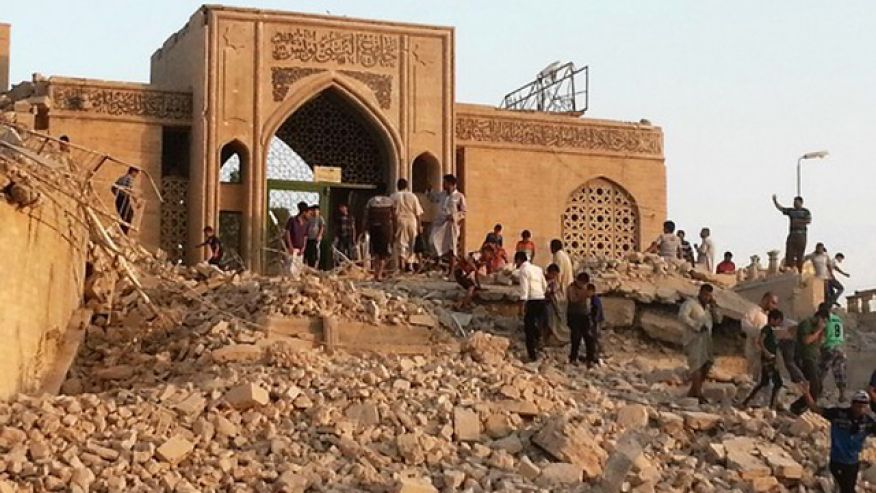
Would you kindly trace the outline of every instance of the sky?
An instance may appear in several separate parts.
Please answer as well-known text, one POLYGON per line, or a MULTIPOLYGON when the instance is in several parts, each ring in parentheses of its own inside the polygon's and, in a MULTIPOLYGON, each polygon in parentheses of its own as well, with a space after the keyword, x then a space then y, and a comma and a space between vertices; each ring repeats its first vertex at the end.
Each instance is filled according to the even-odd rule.
MULTIPOLYGON (((725 1, 709 0, 588 0, 532 2, 491 0, 238 1, 232 5, 456 27, 456 99, 461 102, 497 104, 505 93, 531 80, 547 64, 557 59, 590 66, 590 117, 634 121, 645 117, 664 130, 669 217, 690 234, 710 226, 718 251, 733 250, 738 264, 747 264, 749 256, 758 253, 765 263, 767 249, 783 249, 788 221, 770 205, 773 192, 787 205, 795 193, 796 159, 806 152, 826 149, 831 155, 825 160, 803 162, 803 194, 813 215, 808 247, 822 240, 830 252, 846 253, 847 290, 876 287, 876 262, 871 262, 876 239, 876 162, 876 54, 876 2, 865 0, 826 2, 819 0, 725 1)), ((12 81, 29 79, 32 73, 147 82, 151 53, 184 24, 200 3, 186 0, 67 0, 55 1, 9 2, 0 12, 0 22, 12 23, 12 81)))

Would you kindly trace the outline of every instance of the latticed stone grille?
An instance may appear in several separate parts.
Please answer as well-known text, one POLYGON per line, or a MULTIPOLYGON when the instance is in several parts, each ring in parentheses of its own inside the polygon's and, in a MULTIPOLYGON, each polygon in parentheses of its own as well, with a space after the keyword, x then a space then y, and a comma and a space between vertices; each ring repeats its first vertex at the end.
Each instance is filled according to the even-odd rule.
POLYGON ((563 239, 567 250, 572 256, 580 257, 591 255, 619 258, 630 252, 638 249, 639 228, 640 221, 637 207, 633 199, 625 190, 609 180, 598 178, 588 182, 579 188, 571 195, 563 216, 563 239))
POLYGON ((242 213, 233 211, 220 211, 218 221, 218 235, 224 247, 228 253, 234 252, 236 254, 240 254, 242 242, 241 229, 242 231, 242 213))
POLYGON ((161 183, 161 191, 164 201, 161 206, 160 231, 160 246, 168 254, 168 258, 173 261, 182 260, 187 229, 187 217, 186 200, 188 184, 188 178, 176 176, 163 176, 161 183))
MULTIPOLYGON (((342 168, 342 180, 346 183, 369 184, 381 184, 385 182, 384 155, 379 139, 353 107, 338 94, 327 91, 305 104, 286 121, 277 132, 277 137, 287 144, 310 166, 330 166, 342 168)), ((268 170, 268 179, 296 180, 294 170, 278 166, 268 170)))

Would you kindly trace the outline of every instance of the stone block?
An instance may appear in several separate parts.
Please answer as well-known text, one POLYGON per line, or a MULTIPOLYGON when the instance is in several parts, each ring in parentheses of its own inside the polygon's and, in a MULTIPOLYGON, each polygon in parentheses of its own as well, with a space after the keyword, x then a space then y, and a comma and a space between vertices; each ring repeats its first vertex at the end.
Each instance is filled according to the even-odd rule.
POLYGON ((603 297, 602 300, 605 322, 604 320, 604 326, 614 328, 631 327, 634 325, 636 310, 636 303, 632 300, 620 297, 603 297))
POLYGON ((541 473, 541 469, 530 460, 528 456, 524 455, 521 459, 518 464, 517 473, 521 476, 531 481, 538 477, 541 473))
POLYGON ((707 431, 716 427, 721 423, 722 419, 720 415, 702 412, 690 411, 683 413, 685 424, 689 429, 703 431, 707 431))
POLYGON ((676 435, 684 429, 684 418, 677 414, 669 412, 660 412, 658 420, 659 420, 661 429, 666 433, 672 435, 676 435))
POLYGON ((255 384, 250 383, 237 386, 226 392, 223 398, 227 403, 236 409, 241 410, 248 409, 253 407, 267 405, 270 401, 270 399, 268 391, 255 384))
POLYGON ((434 328, 438 328, 438 323, 436 319, 430 315, 426 314, 420 314, 418 315, 411 315, 408 320, 411 325, 427 327, 434 328))
POLYGON ((454 427, 454 434, 457 441, 465 441, 472 442, 480 440, 481 426, 480 420, 477 413, 467 408, 457 406, 453 411, 454 427))
POLYGON ((803 416, 799 416, 790 426, 789 429, 789 434, 799 437, 804 437, 808 436, 813 433, 815 429, 814 425, 803 416))
POLYGON ((665 312, 647 308, 643 308, 639 323, 644 332, 653 339, 671 344, 677 346, 682 346, 686 332, 684 325, 680 322, 675 314, 665 312))
POLYGON ((375 404, 369 402, 365 402, 360 404, 353 404, 346 409, 344 414, 347 418, 364 426, 370 426, 377 425, 380 421, 379 412, 375 404))
POLYGON ((513 430, 509 417, 503 414, 494 413, 488 416, 484 424, 485 432, 490 438, 497 439, 508 436, 513 430))
POLYGON ((646 406, 639 404, 630 404, 619 409, 617 417, 617 424, 626 429, 633 430, 637 430, 648 426, 649 418, 648 408, 646 406))
POLYGON ((642 455, 642 447, 634 435, 628 434, 621 437, 616 448, 606 462, 600 483, 600 490, 604 493, 619 493, 622 489, 625 478, 636 462, 642 455))
POLYGON ((394 493, 438 493, 438 489, 434 487, 428 479, 422 478, 404 477, 398 480, 393 490, 394 493))
POLYGON ((575 464, 583 471, 586 479, 594 479, 602 474, 602 466, 607 454, 597 442, 595 437, 588 431, 580 426, 573 425, 564 418, 556 417, 548 421, 536 435, 532 438, 532 442, 559 461, 569 462, 575 464))
POLYGON ((207 401, 200 393, 195 392, 191 394, 174 406, 177 411, 184 415, 193 417, 201 414, 206 407, 207 401))
POLYGON ((497 411, 503 411, 516 414, 522 417, 533 417, 540 414, 538 407, 531 402, 513 399, 508 399, 492 403, 492 407, 497 411))
POLYGON ((504 450, 511 454, 516 454, 520 452, 525 448, 520 438, 517 434, 513 434, 494 441, 490 443, 490 446, 495 449, 504 450))
POLYGON ((260 361, 263 356, 263 348, 254 344, 233 344, 211 351, 213 361, 221 364, 228 363, 254 363, 260 361))
POLYGON ((748 480, 768 476, 772 473, 770 467, 754 455, 757 449, 757 444, 755 440, 749 437, 733 437, 722 440, 722 444, 726 451, 727 467, 732 470, 738 471, 742 478, 748 480))
POLYGON ((737 386, 729 383, 710 383, 712 384, 705 385, 703 389, 703 394, 705 398, 712 402, 723 402, 732 400, 737 395, 737 386))
POLYGON ((756 493, 766 493, 775 492, 780 490, 780 485, 777 479, 772 476, 765 476, 763 477, 757 477, 752 480, 752 491, 756 493))
POLYGON ((177 464, 184 460, 194 449, 194 444, 179 435, 176 435, 163 443, 161 446, 156 449, 156 453, 160 459, 172 464, 177 464))
POLYGON ((757 446, 760 454, 772 470, 773 475, 781 479, 787 479, 798 480, 802 478, 804 471, 802 465, 792 458, 790 454, 781 447, 771 443, 759 442, 757 446))
POLYGON ((541 471, 538 482, 549 486, 568 485, 579 484, 582 480, 582 470, 578 465, 570 463, 561 462, 547 464, 541 471))

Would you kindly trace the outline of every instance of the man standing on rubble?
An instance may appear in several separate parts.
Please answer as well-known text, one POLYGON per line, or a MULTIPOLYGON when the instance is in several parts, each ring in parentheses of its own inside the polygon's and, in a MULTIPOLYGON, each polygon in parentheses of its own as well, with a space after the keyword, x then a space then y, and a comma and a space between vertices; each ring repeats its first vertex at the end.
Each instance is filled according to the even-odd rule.
POLYGON ((804 395, 792 403, 790 409, 793 413, 798 415, 803 413, 807 406, 807 394, 817 401, 821 392, 821 378, 819 370, 819 360, 825 327, 830 314, 823 304, 813 316, 800 323, 796 330, 796 351, 797 365, 800 369, 806 381, 808 390, 804 395))
POLYGON ((414 245, 420 226, 420 217, 424 211, 417 196, 408 190, 408 183, 406 179, 402 178, 397 181, 397 191, 390 196, 393 201, 397 225, 395 236, 395 246, 399 269, 407 271, 412 270, 414 245))
POLYGON ((136 167, 129 167, 125 175, 118 178, 114 183, 112 187, 112 191, 115 197, 115 207, 121 221, 120 228, 123 233, 127 235, 132 223, 134 214, 133 203, 134 198, 133 193, 134 183, 140 172, 136 167))
POLYGON ((538 358, 538 347, 540 331, 547 321, 547 303, 546 299, 547 283, 543 270, 529 261, 526 252, 515 252, 514 261, 519 273, 519 310, 524 319, 525 341, 529 362, 535 362, 538 358))
POLYGON ((691 386, 687 396, 699 399, 701 403, 705 401, 702 391, 702 387, 708 373, 714 362, 714 356, 712 342, 712 331, 714 326, 722 321, 722 317, 718 311, 713 295, 714 288, 709 284, 703 284, 700 288, 697 297, 686 300, 681 307, 679 313, 679 318, 686 329, 684 348, 688 363, 691 381, 691 386))
POLYGON ((815 399, 808 392, 804 393, 806 404, 810 410, 820 415, 830 423, 830 433, 831 443, 829 468, 840 493, 855 493, 860 467, 860 455, 867 437, 876 435, 876 420, 867 413, 871 402, 867 391, 860 390, 853 395, 851 407, 845 408, 836 407, 828 408, 819 408, 815 399))
POLYGON ((454 272, 461 226, 467 210, 466 200, 463 194, 457 190, 457 179, 454 175, 448 174, 443 177, 443 193, 441 197, 438 213, 433 225, 431 237, 433 245, 439 258, 444 257, 449 259, 449 265, 448 276, 452 276, 454 272))
POLYGON ((649 247, 645 253, 657 253, 667 261, 673 261, 682 257, 681 240, 674 232, 676 227, 674 221, 665 221, 663 225, 663 232, 649 247))
POLYGON ((830 313, 826 323, 819 372, 822 379, 826 377, 828 370, 832 371, 838 392, 838 399, 841 403, 846 401, 845 391, 847 383, 847 359, 843 349, 844 339, 844 329, 842 321, 838 315, 829 310, 832 306, 829 302, 825 302, 821 307, 830 313))
POLYGON ((361 229, 369 233, 369 249, 372 259, 372 267, 375 281, 382 281, 386 262, 391 256, 390 250, 396 224, 393 201, 390 197, 382 195, 376 195, 366 203, 365 220, 365 227, 361 229))
POLYGON ((785 267, 793 267, 802 272, 807 240, 807 230, 812 218, 809 210, 803 207, 803 197, 794 197, 793 208, 784 207, 779 203, 775 194, 773 194, 772 199, 775 207, 783 214, 789 217, 790 223, 789 233, 786 242, 785 267))
POLYGON ((747 362, 747 368, 749 374, 756 383, 761 376, 761 367, 760 369, 761 358, 760 351, 757 342, 761 334, 762 328, 767 325, 768 320, 767 316, 769 312, 778 308, 779 301, 777 296, 770 292, 766 292, 762 297, 759 305, 751 308, 743 317, 740 322, 741 328, 745 338, 745 355, 747 362))

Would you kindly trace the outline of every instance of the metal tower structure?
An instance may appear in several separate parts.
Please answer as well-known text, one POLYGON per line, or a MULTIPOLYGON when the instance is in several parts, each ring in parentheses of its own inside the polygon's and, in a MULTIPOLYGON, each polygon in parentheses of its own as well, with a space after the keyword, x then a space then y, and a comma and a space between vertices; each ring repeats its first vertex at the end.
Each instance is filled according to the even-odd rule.
POLYGON ((505 95, 499 108, 514 110, 569 113, 580 115, 587 111, 589 102, 589 66, 584 66, 577 69, 572 62, 564 63, 557 61, 552 63, 537 74, 535 80, 505 95))

